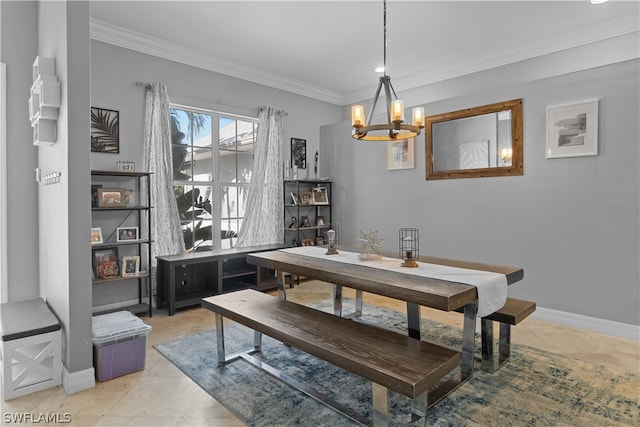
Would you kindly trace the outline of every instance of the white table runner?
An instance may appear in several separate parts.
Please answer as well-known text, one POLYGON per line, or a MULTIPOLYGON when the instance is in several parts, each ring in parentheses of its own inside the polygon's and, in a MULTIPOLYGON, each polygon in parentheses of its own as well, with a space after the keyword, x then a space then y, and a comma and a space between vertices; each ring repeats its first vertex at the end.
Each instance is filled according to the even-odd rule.
POLYGON ((478 299, 478 308, 477 317, 483 317, 489 315, 502 307, 506 303, 508 283, 505 275, 497 273, 428 263, 418 262, 419 268, 411 268, 401 267, 401 260, 397 259, 384 257, 380 260, 362 261, 358 259, 358 253, 341 251, 336 255, 325 255, 326 247, 304 246, 292 248, 282 249, 282 251, 317 258, 329 259, 333 261, 360 265, 392 271, 396 271, 409 274, 471 285, 477 287, 478 299))

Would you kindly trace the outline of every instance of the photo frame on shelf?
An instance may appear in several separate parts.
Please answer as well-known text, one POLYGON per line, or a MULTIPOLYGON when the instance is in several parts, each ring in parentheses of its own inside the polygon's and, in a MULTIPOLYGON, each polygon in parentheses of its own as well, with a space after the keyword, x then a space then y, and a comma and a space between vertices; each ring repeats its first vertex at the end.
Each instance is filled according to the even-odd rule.
POLYGON ((298 169, 306 169, 306 140, 298 138, 291 138, 291 166, 297 166, 298 169))
POLYGON ((546 158, 556 158, 586 156, 593 156, 598 155, 598 99, 594 99, 583 102, 547 107, 547 121, 546 158))
POLYGON ((313 240, 309 238, 303 238, 305 239, 301 239, 301 246, 314 246, 314 240, 313 240))
POLYGON ((92 227, 91 230, 91 243, 92 245, 101 244, 103 243, 103 238, 102 234, 101 229, 100 227, 92 227))
POLYGON ((91 145, 91 152, 98 152, 114 154, 119 154, 119 112, 115 110, 104 109, 104 108, 91 107, 91 127, 90 131, 91 145))
POLYGON ((300 205, 313 205, 314 203, 313 197, 313 193, 311 192, 300 192, 300 205))
POLYGON ((92 184, 91 187, 91 206, 94 207, 98 207, 98 189, 102 187, 102 185, 98 184, 92 184))
POLYGON ((312 189, 313 199, 313 204, 320 205, 325 205, 329 204, 328 196, 326 187, 316 187, 312 189))
POLYGON ((125 206, 129 207, 137 205, 136 204, 136 199, 135 197, 136 193, 134 190, 130 189, 123 189, 124 199, 125 206))
POLYGON ((139 240, 139 227, 118 227, 116 234, 116 241, 119 242, 135 241, 139 240))
POLYGON ((117 277, 120 273, 119 259, 118 254, 118 247, 107 247, 105 248, 96 248, 92 250, 93 269, 96 279, 108 279, 117 277))
POLYGON ((109 208, 118 207, 126 207, 124 190, 117 188, 97 188, 97 207, 109 208))
POLYGON ((404 140, 387 142, 387 170, 396 170, 411 169, 415 168, 415 138, 410 138, 404 140))
POLYGON ((308 216, 303 216, 301 219, 302 224, 301 226, 306 228, 311 227, 311 225, 308 216))
POLYGON ((316 226, 320 227, 325 225, 324 221, 324 217, 322 216, 317 216, 316 219, 316 226))
POLYGON ((125 256, 122 260, 122 277, 132 277, 140 275, 140 256, 125 256))

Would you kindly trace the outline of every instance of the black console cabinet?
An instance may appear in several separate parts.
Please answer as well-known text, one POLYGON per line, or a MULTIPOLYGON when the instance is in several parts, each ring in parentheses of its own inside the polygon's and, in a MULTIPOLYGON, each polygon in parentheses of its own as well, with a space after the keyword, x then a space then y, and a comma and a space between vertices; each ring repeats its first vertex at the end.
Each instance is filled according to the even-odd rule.
POLYGON ((218 294, 249 288, 260 290, 276 288, 276 282, 273 270, 266 269, 246 263, 246 255, 251 253, 281 249, 284 245, 278 244, 250 247, 211 251, 177 255, 157 256, 158 265, 157 272, 157 308, 163 307, 166 303, 170 317, 174 315, 176 308, 196 305, 200 305, 202 298, 218 294))

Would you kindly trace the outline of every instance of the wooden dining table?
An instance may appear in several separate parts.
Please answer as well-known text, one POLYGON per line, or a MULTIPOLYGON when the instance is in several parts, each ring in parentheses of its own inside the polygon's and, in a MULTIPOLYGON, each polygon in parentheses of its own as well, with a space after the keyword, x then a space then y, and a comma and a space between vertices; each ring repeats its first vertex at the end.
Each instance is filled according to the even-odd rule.
MULTIPOLYGON (((276 273, 280 299, 286 299, 285 274, 293 274, 334 284, 334 314, 341 315, 342 301, 341 291, 343 286, 356 290, 356 315, 362 308, 362 292, 372 293, 406 302, 408 334, 413 338, 420 339, 420 306, 446 311, 463 310, 464 318, 462 335, 461 362, 459 383, 466 381, 473 375, 473 364, 478 296, 477 287, 472 285, 412 274, 412 269, 387 270, 373 267, 365 262, 359 263, 343 263, 330 255, 318 257, 317 248, 313 248, 315 257, 308 255, 301 251, 276 250, 247 255, 247 262, 253 264, 274 269, 276 273)), ((425 256, 419 256, 419 263, 433 264, 501 274, 505 275, 508 286, 523 279, 523 268, 472 262, 425 256)))

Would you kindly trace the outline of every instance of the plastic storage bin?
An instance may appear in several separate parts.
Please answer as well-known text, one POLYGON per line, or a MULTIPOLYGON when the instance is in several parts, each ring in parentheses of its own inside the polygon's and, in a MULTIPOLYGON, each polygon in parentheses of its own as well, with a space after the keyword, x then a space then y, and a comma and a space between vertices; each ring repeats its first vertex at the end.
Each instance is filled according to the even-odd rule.
POLYGON ((92 326, 92 332, 94 348, 94 367, 96 371, 96 376, 99 381, 104 381, 144 369, 145 365, 147 336, 152 327, 146 324, 138 317, 127 311, 120 311, 93 317, 92 326))

